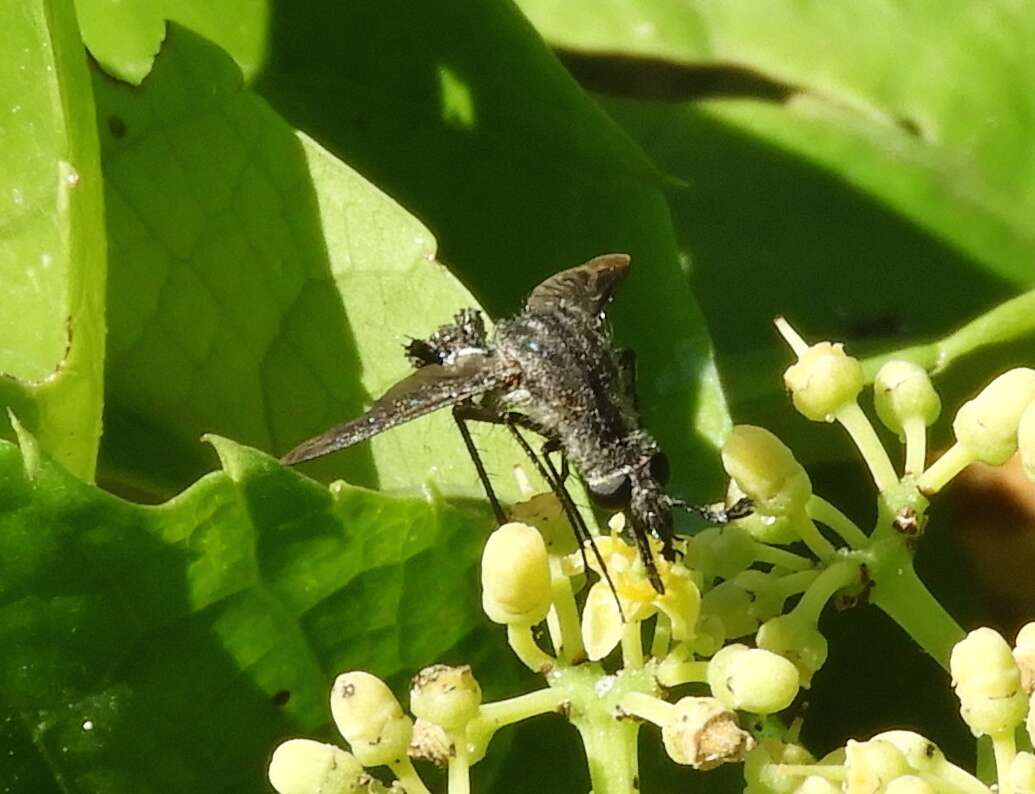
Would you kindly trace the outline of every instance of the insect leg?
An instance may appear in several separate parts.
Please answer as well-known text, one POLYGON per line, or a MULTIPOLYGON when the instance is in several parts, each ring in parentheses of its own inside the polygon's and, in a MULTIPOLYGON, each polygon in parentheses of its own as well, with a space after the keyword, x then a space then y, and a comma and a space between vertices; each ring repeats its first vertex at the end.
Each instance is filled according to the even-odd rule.
POLYGON ((751 515, 753 511, 752 501, 746 497, 739 500, 733 505, 728 508, 721 508, 717 509, 707 506, 694 505, 678 499, 671 499, 672 505, 697 515, 709 523, 720 525, 751 515))
POLYGON ((546 441, 541 448, 541 453, 545 459, 550 460, 550 455, 554 452, 561 452, 561 466, 559 476, 559 482, 565 483, 570 475, 570 471, 567 457, 559 440, 555 437, 548 437, 546 441))
POLYGON ((478 477, 494 512, 498 524, 502 525, 507 522, 507 517, 496 495, 467 425, 467 420, 476 420, 480 418, 477 409, 469 403, 459 403, 453 406, 452 414, 477 472, 478 477))
POLYGON ((576 536, 584 564, 588 570, 585 546, 588 543, 608 585, 614 596, 620 616, 624 623, 625 618, 620 599, 607 567, 591 533, 564 485, 551 459, 545 454, 545 467, 518 429, 518 420, 514 414, 505 414, 503 420, 527 456, 533 463, 544 480, 550 485, 551 489, 560 501, 576 536))

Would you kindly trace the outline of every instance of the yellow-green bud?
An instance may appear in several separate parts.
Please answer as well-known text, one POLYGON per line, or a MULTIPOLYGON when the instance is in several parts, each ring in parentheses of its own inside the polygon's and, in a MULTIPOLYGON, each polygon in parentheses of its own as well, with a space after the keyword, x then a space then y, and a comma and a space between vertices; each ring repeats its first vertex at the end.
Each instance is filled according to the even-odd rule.
POLYGON ((896 747, 903 755, 912 770, 928 774, 938 774, 940 767, 947 763, 942 752, 938 746, 925 737, 917 733, 903 730, 892 730, 878 734, 871 739, 887 742, 896 747))
POLYGON ((764 428, 748 425, 738 425, 733 428, 722 449, 722 460, 725 470, 743 492, 752 499, 756 511, 765 515, 780 516, 798 513, 803 510, 812 493, 811 483, 803 467, 795 459, 792 452, 774 435, 764 428))
POLYGON ((801 785, 803 776, 798 772, 787 772, 787 765, 807 765, 815 763, 815 758, 802 746, 795 744, 786 744, 774 738, 762 738, 757 746, 746 755, 744 766, 744 777, 747 784, 746 791, 752 794, 789 794, 801 785))
POLYGON ((1027 707, 1027 699, 1020 683, 1020 674, 1007 643, 998 633, 989 628, 980 628, 969 633, 966 638, 955 645, 950 656, 950 670, 957 695, 961 703, 961 715, 975 736, 994 735, 1013 730, 1024 718, 1027 707))
POLYGON ((1033 745, 1035 745, 1035 694, 1032 694, 1029 699, 1029 705, 1026 723, 1026 728, 1029 738, 1033 745))
POLYGON ((1010 788, 1016 794, 1035 794, 1035 755, 1029 752, 1017 752, 1009 768, 1008 777, 1011 784, 1010 788))
POLYGON ((1026 475, 1031 480, 1035 480, 1035 400, 1027 406, 1020 419, 1017 436, 1019 452, 1026 475))
POLYGON ((331 695, 331 712, 338 729, 348 742, 354 755, 365 766, 375 766, 395 763, 405 758, 413 729, 411 720, 404 714, 400 705, 386 684, 377 677, 362 671, 340 674, 335 681, 331 695))
POLYGON ((708 682, 713 696, 729 708, 760 714, 773 714, 789 706, 799 691, 799 676, 797 668, 787 659, 764 649, 752 648, 739 644, 733 644, 721 649, 708 664, 708 682))
POLYGON ((736 525, 727 525, 722 527, 712 527, 697 533, 692 539, 688 551, 689 563, 693 568, 706 574, 728 580, 745 570, 754 562, 757 553, 756 542, 746 530, 736 525))
POLYGON ((903 422, 915 418, 921 419, 926 427, 932 425, 939 415, 941 408, 940 398, 934 389, 930 377, 924 368, 911 362, 900 360, 892 360, 884 364, 877 373, 874 383, 874 405, 879 418, 889 430, 900 435, 904 433, 903 422))
POLYGON ((1000 375, 984 388, 981 393, 960 408, 953 423, 954 432, 958 442, 973 453, 976 459, 990 465, 1002 465, 1018 450, 1018 429, 1022 414, 1035 397, 1035 370, 1027 368, 1016 368, 1000 375))
POLYGON ((752 599, 750 594, 736 582, 724 581, 707 591, 701 601, 701 616, 710 616, 721 620, 723 639, 731 639, 745 636, 754 633, 760 624, 753 616, 751 612, 752 599))
POLYGON ((363 774, 363 767, 353 755, 335 746, 306 739, 293 739, 279 745, 274 752, 269 766, 268 775, 271 785, 280 794, 349 794, 360 791, 360 779, 363 774))
POLYGON ((800 674, 800 686, 809 689, 814 673, 819 670, 826 661, 828 650, 828 643, 814 624, 802 619, 792 612, 772 618, 761 625, 756 636, 756 645, 786 658, 794 664, 800 674))
POLYGON ((753 746, 754 742, 750 734, 740 729, 736 722, 736 714, 713 698, 687 697, 675 702, 670 718, 662 728, 663 743, 668 754, 676 763, 691 766, 696 769, 709 769, 728 762, 740 761, 753 746))
POLYGON ((876 739, 872 739, 866 742, 848 741, 846 745, 846 759, 845 763, 846 775, 844 790, 847 794, 872 794, 881 790, 896 778, 912 772, 906 759, 900 751, 890 742, 876 739))
POLYGON ((1017 635, 1013 655, 1020 672, 1022 688, 1029 694, 1035 693, 1035 622, 1030 622, 1021 628, 1017 635))
POLYGON ((552 597, 551 580, 547 550, 543 538, 535 528, 520 523, 509 523, 500 527, 490 535, 483 552, 481 569, 483 609, 493 622, 511 625, 532 625, 544 619, 550 607, 552 597))
POLYGON ((833 421, 835 414, 845 405, 854 401, 862 389, 864 382, 863 370, 858 360, 845 354, 841 343, 820 342, 810 347, 802 354, 797 362, 785 371, 784 381, 791 394, 793 403, 798 411, 813 421, 833 421))
POLYGON ((422 669, 412 681, 410 695, 410 708, 414 716, 436 724, 450 731, 456 730, 467 724, 478 712, 482 698, 480 687, 473 675, 469 666, 454 667, 438 664, 422 669))

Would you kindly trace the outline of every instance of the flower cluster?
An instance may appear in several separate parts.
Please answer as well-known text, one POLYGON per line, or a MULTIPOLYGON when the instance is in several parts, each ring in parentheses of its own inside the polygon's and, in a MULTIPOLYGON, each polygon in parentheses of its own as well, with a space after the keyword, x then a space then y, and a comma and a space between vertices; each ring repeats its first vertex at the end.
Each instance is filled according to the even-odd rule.
POLYGON ((722 461, 730 480, 727 502, 750 498, 754 514, 681 541, 676 562, 655 558, 664 593, 656 592, 619 513, 588 550, 575 547, 556 498, 527 493, 506 524, 490 535, 481 558, 482 606, 489 618, 504 627, 515 656, 544 679, 543 688, 503 701, 485 704, 471 669, 431 666, 413 678, 408 716, 385 683, 364 671, 341 674, 331 690, 331 713, 350 750, 297 738, 274 752, 269 779, 281 794, 328 794, 387 790, 365 770, 386 766, 409 794, 428 792, 411 759, 429 760, 448 768, 449 794, 468 794, 470 767, 484 756, 493 734, 505 726, 552 710, 565 714, 583 738, 595 794, 630 793, 638 788, 637 734, 642 725, 655 725, 668 756, 696 770, 742 760, 747 790, 759 794, 846 792, 989 792, 989 787, 949 761, 924 736, 895 730, 849 745, 817 761, 798 741, 800 722, 781 717, 820 671, 827 657, 827 642, 817 626, 823 609, 836 596, 843 604, 868 597, 950 671, 963 718, 976 736, 989 736, 995 751, 999 794, 1035 794, 1035 755, 1018 751, 1013 737, 1022 722, 1035 735, 1035 622, 1024 627, 1013 648, 989 628, 965 635, 913 573, 912 556, 925 523, 928 499, 973 460, 1000 465, 1019 450, 1029 473, 1035 475, 1035 371, 1021 368, 1004 373, 960 409, 953 424, 957 443, 927 466, 926 434, 942 407, 926 370, 906 361, 885 362, 873 380, 876 416, 905 443, 900 475, 858 401, 865 384, 864 367, 838 344, 807 345, 782 319, 777 324, 799 359, 784 375, 794 406, 811 420, 841 423, 860 451, 878 491, 877 523, 868 533, 813 490, 809 477, 788 448, 765 428, 736 426, 722 448, 722 461))

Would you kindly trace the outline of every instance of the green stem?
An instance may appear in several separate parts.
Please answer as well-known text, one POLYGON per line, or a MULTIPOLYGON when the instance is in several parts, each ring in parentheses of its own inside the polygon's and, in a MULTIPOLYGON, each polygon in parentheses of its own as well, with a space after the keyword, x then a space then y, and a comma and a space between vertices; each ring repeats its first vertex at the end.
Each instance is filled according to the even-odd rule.
POLYGON ((541 673, 548 671, 556 665, 556 660, 544 652, 536 643, 532 634, 532 627, 528 625, 518 625, 512 624, 507 626, 507 632, 508 642, 517 657, 534 672, 541 673))
POLYGON ((935 373, 943 371, 951 364, 965 355, 987 346, 1008 342, 1029 334, 1035 327, 1035 291, 1030 291, 1003 303, 940 340, 933 343, 899 350, 868 359, 863 362, 864 369, 870 381, 885 362, 892 359, 905 359, 914 362, 935 373))
POLYGON ((1015 731, 1012 727, 1002 732, 991 736, 996 764, 998 788, 998 794, 1013 794, 1013 788, 1010 773, 1010 769, 1016 754, 1015 731))
POLYGON ((903 423, 903 430, 905 438, 906 456, 904 471, 905 475, 919 476, 924 470, 926 462, 926 451, 927 429, 923 419, 917 415, 906 419, 903 423))
POLYGON ((867 535, 850 519, 835 506, 818 495, 813 494, 806 505, 806 511, 810 518, 829 527, 835 532, 852 548, 857 549, 866 547, 870 541, 867 535))
POLYGON ((464 741, 454 741, 454 754, 449 760, 447 789, 449 794, 470 794, 470 768, 467 748, 464 741))
POLYGON ((564 663, 572 663, 585 657, 585 650, 582 638, 577 608, 569 577, 565 575, 562 569, 562 559, 552 555, 550 561, 552 592, 553 599, 550 615, 553 619, 551 623, 551 632, 556 631, 558 636, 552 638, 560 659, 564 663))
POLYGON ((402 760, 388 765, 407 794, 432 794, 425 785, 416 772, 409 758, 405 756, 402 760))
POLYGON ((839 590, 855 581, 859 574, 860 563, 854 560, 842 560, 832 564, 822 571, 810 585, 791 613, 812 625, 816 625, 823 609, 831 597, 839 590))
POLYGON ((921 475, 916 485, 923 493, 928 494, 936 493, 961 471, 976 459, 973 452, 957 442, 921 475))
POLYGON ((870 421, 857 403, 853 401, 843 406, 836 412, 836 419, 844 426, 862 455, 872 475, 878 491, 883 492, 897 483, 898 479, 886 450, 880 441, 870 421))
POLYGON ((772 546, 760 542, 755 544, 755 560, 793 571, 802 571, 813 567, 813 561, 807 558, 784 549, 772 546))
POLYGON ((573 721, 581 736, 586 754, 593 794, 633 794, 639 790, 637 746, 638 723, 632 720, 618 721, 611 716, 595 719, 577 718, 573 721))
POLYGON ((644 666, 644 660, 641 633, 641 621, 627 620, 623 626, 621 641, 624 668, 629 670, 640 669, 644 666))
MULTIPOLYGON (((904 551, 893 558, 882 560, 873 569, 875 584, 870 600, 903 628, 928 654, 947 670, 952 647, 965 637, 965 633, 928 590, 915 572, 909 555, 904 551)), ((873 549, 874 554, 880 554, 882 549, 873 549)))
POLYGON ((671 621, 665 613, 659 612, 656 617, 651 645, 651 656, 660 660, 668 653, 671 642, 671 621))
POLYGON ((792 520, 792 525, 808 548, 822 561, 826 561, 832 558, 836 553, 836 549, 821 533, 811 518, 803 512, 792 520))

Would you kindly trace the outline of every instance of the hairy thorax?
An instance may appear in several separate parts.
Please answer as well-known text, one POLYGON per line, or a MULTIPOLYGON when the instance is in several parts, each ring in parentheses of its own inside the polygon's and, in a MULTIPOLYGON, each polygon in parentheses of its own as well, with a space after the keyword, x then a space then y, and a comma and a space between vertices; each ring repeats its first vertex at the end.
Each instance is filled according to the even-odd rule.
POLYGON ((520 385, 503 395, 502 401, 507 409, 519 411, 541 427, 541 431, 560 442, 571 461, 587 481, 610 476, 619 471, 632 469, 656 448, 653 442, 640 428, 630 384, 613 349, 604 322, 584 312, 556 310, 549 312, 526 312, 499 325, 496 338, 496 354, 521 370, 520 385))

